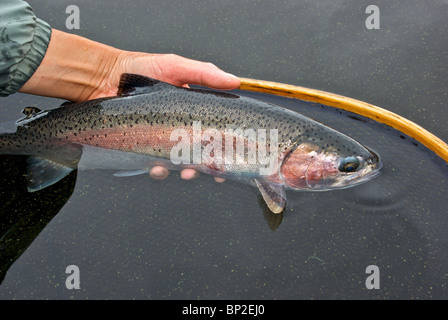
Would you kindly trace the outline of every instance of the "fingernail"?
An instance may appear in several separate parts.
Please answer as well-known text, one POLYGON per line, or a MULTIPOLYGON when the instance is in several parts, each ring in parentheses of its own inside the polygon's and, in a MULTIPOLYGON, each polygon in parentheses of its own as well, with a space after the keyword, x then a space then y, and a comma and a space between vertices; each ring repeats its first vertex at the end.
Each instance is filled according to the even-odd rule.
POLYGON ((230 73, 225 72, 226 75, 235 79, 238 79, 238 77, 230 73))

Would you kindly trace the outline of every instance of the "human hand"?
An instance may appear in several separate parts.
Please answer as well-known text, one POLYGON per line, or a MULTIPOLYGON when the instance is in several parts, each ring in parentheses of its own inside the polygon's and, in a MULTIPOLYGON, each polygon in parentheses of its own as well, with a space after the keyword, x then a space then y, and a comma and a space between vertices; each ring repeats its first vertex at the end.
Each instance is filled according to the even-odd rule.
POLYGON ((225 72, 214 65, 214 64, 190 59, 173 54, 154 54, 124 51, 120 51, 116 61, 111 68, 110 72, 105 75, 96 89, 89 95, 88 99, 93 99, 103 97, 116 95, 120 81, 120 78, 123 73, 134 73, 139 74, 166 82, 178 86, 188 87, 188 84, 194 84, 209 87, 214 89, 229 90, 238 88, 240 84, 240 80, 235 76, 225 72))

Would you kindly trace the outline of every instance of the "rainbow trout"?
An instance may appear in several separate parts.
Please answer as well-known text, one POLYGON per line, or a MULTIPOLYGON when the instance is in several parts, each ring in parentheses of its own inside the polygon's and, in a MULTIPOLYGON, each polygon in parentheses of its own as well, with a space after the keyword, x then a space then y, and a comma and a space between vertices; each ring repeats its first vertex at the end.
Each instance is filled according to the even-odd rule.
POLYGON ((59 181, 74 169, 119 169, 115 176, 126 176, 148 172, 154 165, 162 165, 170 169, 192 168, 215 176, 237 180, 256 185, 270 210, 275 213, 282 212, 286 204, 285 189, 318 191, 349 187, 367 181, 379 173, 381 162, 376 154, 351 138, 298 113, 272 104, 229 93, 178 87, 139 75, 123 73, 117 96, 64 105, 54 110, 33 112, 19 121, 10 129, 0 134, 0 154, 17 154, 28 155, 28 188, 30 192, 40 190, 59 181))

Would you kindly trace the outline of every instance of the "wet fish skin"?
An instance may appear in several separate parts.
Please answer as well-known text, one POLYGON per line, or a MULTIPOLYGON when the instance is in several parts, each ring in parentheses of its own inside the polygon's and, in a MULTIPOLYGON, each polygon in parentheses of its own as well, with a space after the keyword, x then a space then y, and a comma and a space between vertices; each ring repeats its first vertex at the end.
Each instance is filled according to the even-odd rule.
POLYGON ((163 164, 172 169, 179 169, 186 166, 173 166, 170 160, 170 152, 176 142, 169 139, 173 129, 183 128, 190 131, 195 122, 200 122, 202 130, 215 129, 221 132, 229 128, 278 130, 278 145, 269 147, 275 148, 279 155, 277 170, 265 178, 259 175, 260 164, 209 168, 208 164, 192 166, 204 172, 257 184, 270 209, 275 212, 282 212, 286 203, 285 188, 305 190, 324 190, 351 186, 368 180, 379 172, 381 164, 377 155, 347 136, 293 111, 261 101, 228 93, 207 90, 182 88, 137 75, 123 74, 118 96, 98 99, 79 103, 69 104, 54 110, 39 112, 19 121, 15 132, 0 134, 0 153, 31 155, 29 172, 31 192, 54 183, 64 175, 79 166, 90 168, 114 167, 119 170, 137 170, 148 169, 155 164, 163 164), (340 172, 340 161, 349 157, 356 157, 362 163, 354 173, 340 172), (100 157, 92 157, 85 165, 81 160, 89 153, 100 157), (35 172, 51 172, 42 178, 35 172))

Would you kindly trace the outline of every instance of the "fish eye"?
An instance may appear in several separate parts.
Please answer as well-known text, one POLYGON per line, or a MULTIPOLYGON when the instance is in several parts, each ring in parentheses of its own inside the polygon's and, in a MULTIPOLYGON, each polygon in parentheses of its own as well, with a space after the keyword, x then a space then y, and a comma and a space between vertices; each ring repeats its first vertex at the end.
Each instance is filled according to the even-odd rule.
POLYGON ((339 166, 339 171, 344 172, 348 172, 348 173, 356 171, 358 169, 360 162, 358 158, 351 156, 342 159, 339 166))

